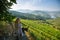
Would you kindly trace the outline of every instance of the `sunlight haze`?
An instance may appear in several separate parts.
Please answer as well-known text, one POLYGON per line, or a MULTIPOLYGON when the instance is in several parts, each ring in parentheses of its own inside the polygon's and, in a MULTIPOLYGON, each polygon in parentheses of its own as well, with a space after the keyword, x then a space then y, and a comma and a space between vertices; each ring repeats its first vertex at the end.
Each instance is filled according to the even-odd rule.
POLYGON ((12 10, 16 10, 25 9, 34 10, 38 10, 51 11, 59 11, 60 9, 60 0, 17 0, 17 4, 12 5, 11 9, 12 7, 12 10))

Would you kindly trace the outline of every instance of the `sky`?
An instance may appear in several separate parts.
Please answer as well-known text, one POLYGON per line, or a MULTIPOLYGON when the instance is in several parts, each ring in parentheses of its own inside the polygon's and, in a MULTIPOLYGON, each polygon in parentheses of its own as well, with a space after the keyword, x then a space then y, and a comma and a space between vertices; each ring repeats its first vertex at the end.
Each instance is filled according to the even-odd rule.
POLYGON ((12 5, 11 7, 12 9, 10 10, 19 10, 24 9, 33 10, 37 10, 50 11, 60 11, 60 0, 17 0, 17 4, 12 5))

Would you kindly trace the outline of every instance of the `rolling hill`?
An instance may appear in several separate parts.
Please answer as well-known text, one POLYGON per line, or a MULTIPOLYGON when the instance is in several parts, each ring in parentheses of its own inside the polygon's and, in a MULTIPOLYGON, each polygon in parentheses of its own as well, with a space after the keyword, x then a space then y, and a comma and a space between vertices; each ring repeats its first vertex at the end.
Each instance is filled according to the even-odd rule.
POLYGON ((25 17, 27 19, 47 19, 60 17, 60 12, 58 11, 45 11, 35 10, 31 11, 33 10, 22 10, 16 11, 10 10, 9 12, 18 17, 25 17))
POLYGON ((58 30, 54 28, 52 27, 54 26, 44 23, 42 23, 41 20, 27 20, 21 19, 21 21, 24 25, 24 27, 27 27, 29 32, 30 32, 30 33, 35 39, 36 40, 60 40, 60 34, 59 30, 58 30))

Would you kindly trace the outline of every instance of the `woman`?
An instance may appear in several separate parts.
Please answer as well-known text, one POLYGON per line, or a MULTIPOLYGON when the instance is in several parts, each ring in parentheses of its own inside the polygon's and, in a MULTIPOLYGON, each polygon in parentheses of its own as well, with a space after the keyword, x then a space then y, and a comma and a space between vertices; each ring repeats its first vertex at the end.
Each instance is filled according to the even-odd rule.
POLYGON ((15 22, 15 28, 17 29, 15 29, 18 36, 17 36, 19 40, 22 40, 22 26, 21 22, 19 18, 17 18, 15 22))

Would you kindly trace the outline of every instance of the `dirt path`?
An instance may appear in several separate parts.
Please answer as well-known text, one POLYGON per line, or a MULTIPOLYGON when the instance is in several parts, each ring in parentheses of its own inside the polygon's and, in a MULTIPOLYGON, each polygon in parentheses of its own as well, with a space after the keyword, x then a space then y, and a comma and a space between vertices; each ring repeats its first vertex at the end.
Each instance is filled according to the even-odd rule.
POLYGON ((22 40, 28 40, 27 36, 26 36, 24 32, 23 35, 22 40))
POLYGON ((23 34, 22 40, 35 40, 33 38, 30 34, 30 33, 25 31, 24 36, 23 34))
POLYGON ((25 31, 26 37, 27 35, 28 40, 34 40, 34 39, 30 34, 30 33, 25 31))

